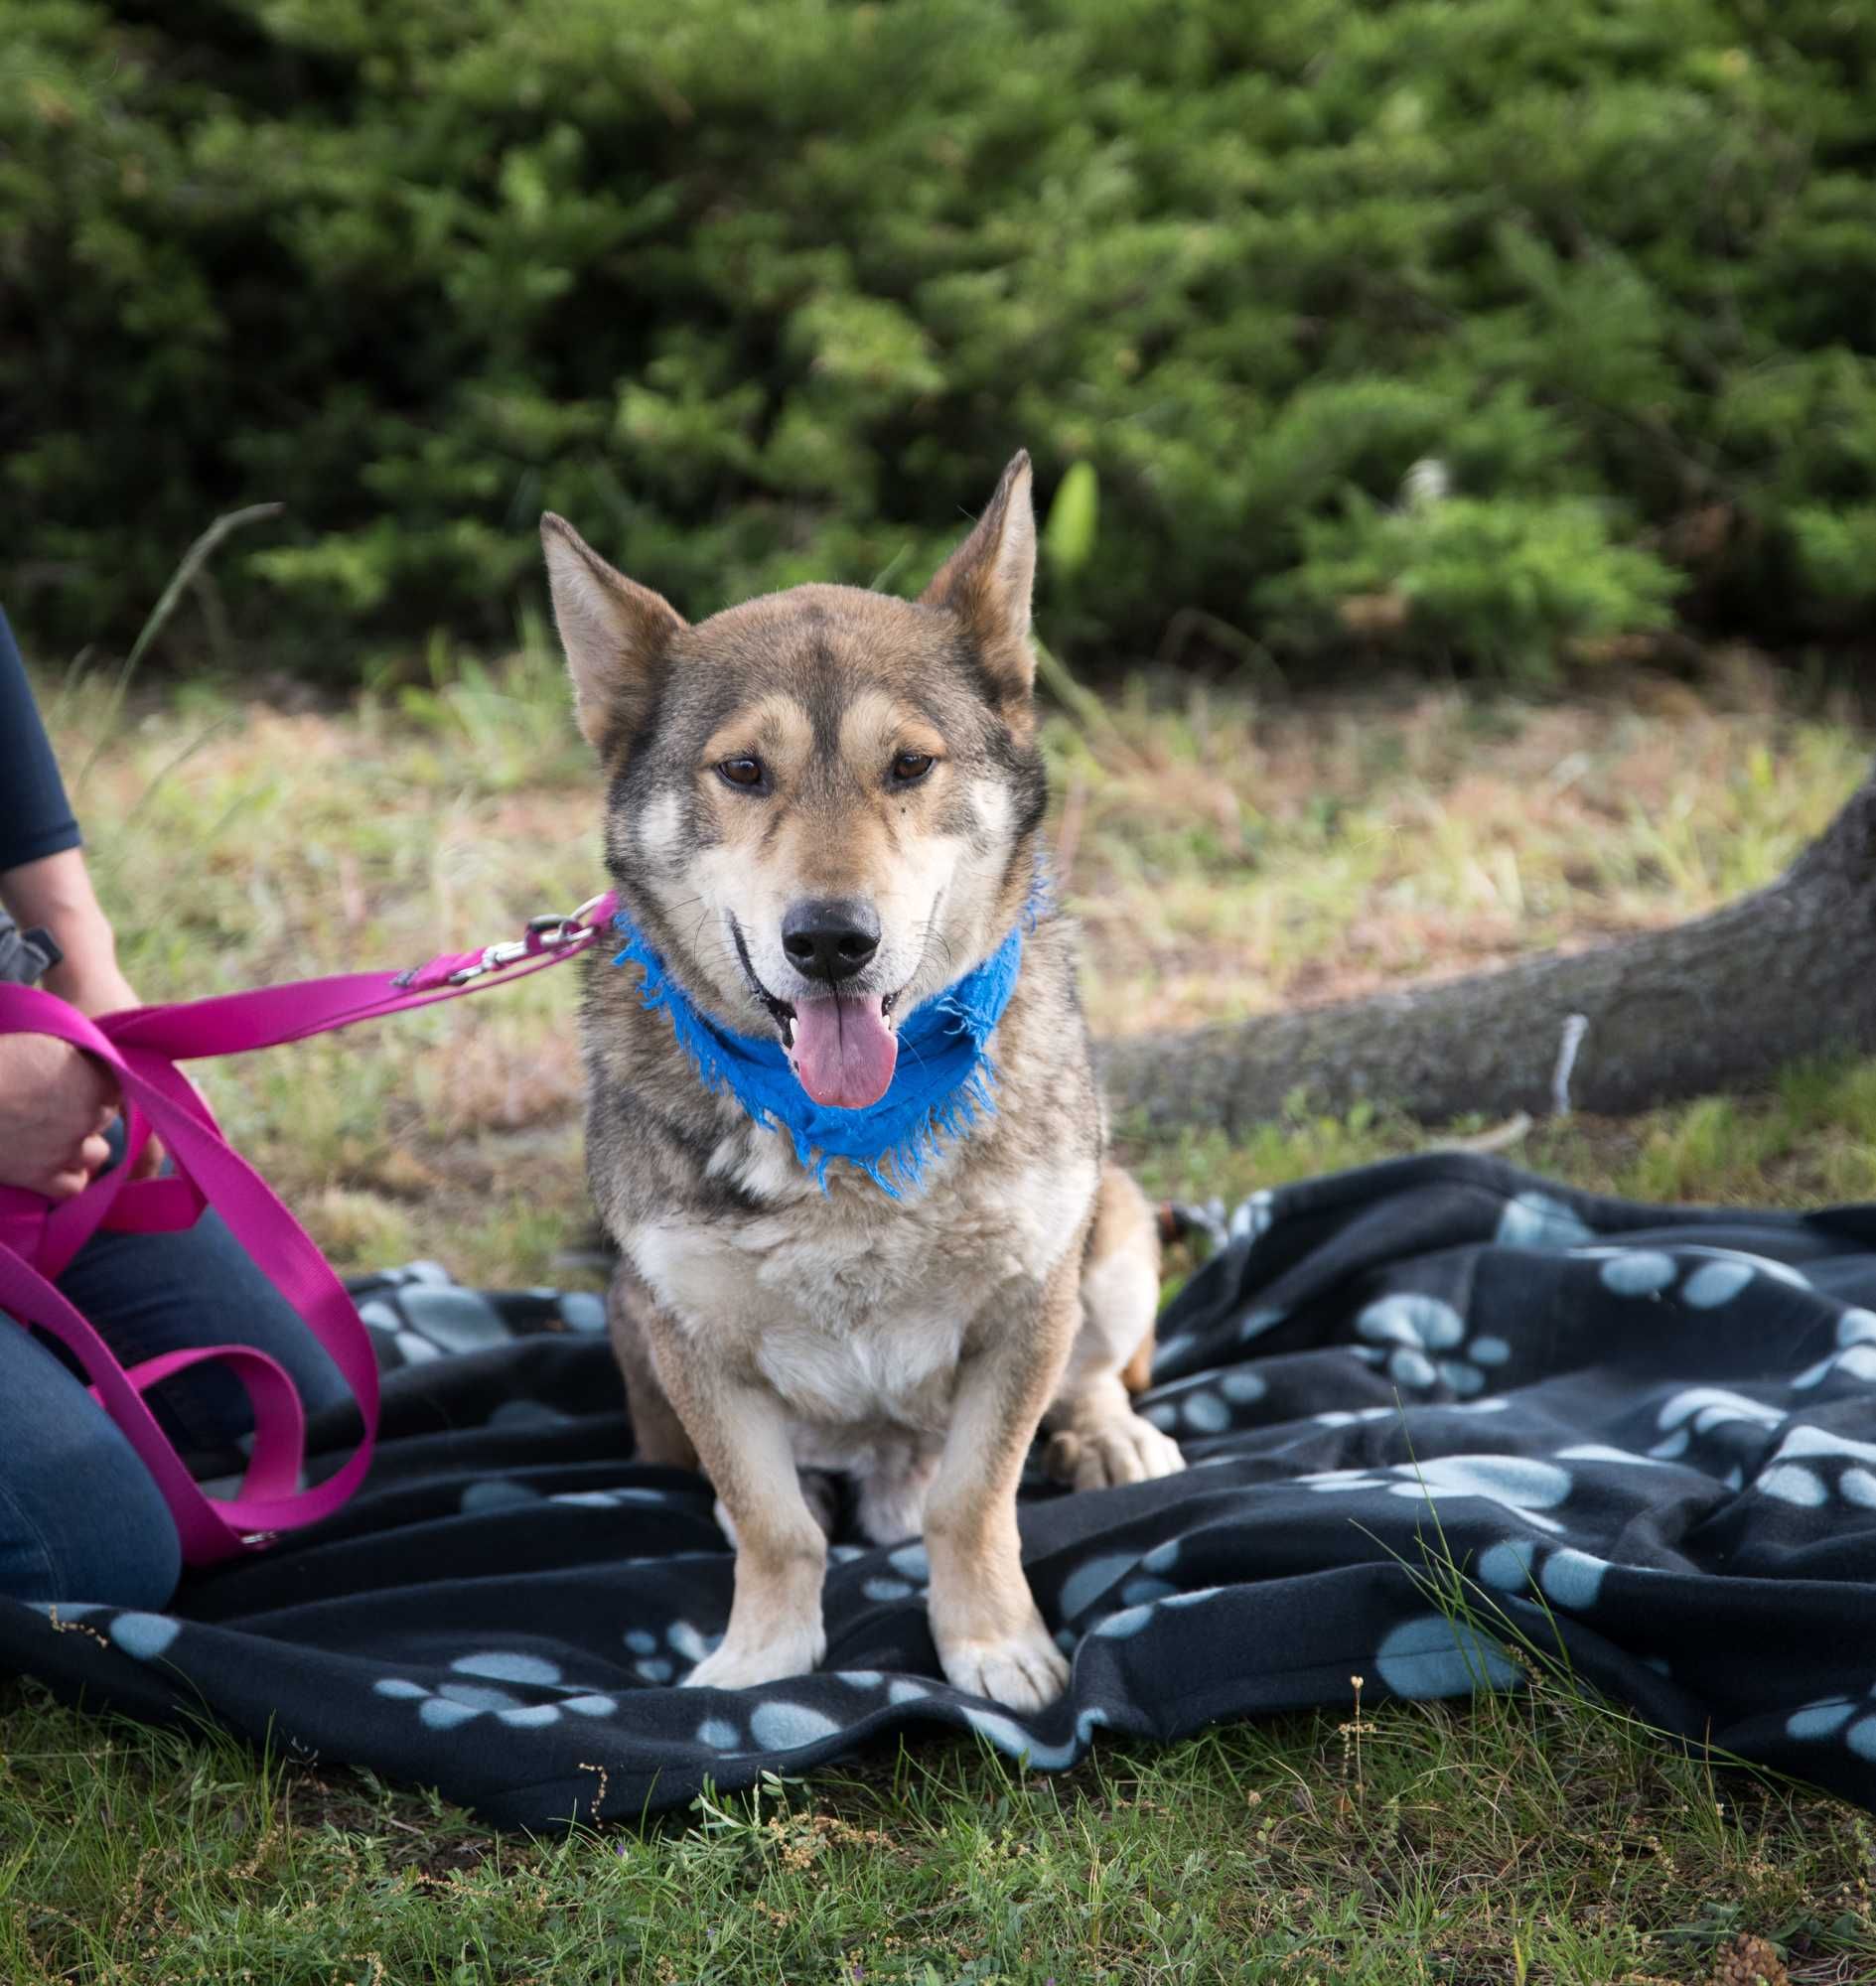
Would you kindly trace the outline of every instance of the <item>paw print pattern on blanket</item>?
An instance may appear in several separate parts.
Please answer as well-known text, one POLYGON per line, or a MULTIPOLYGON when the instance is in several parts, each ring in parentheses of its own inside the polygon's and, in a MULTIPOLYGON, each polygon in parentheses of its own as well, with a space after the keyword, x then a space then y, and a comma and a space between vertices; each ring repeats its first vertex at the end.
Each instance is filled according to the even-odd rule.
POLYGON ((1238 1369, 1219 1374, 1208 1373, 1158 1389, 1156 1396, 1142 1407, 1143 1417, 1161 1431, 1178 1436, 1204 1436, 1227 1433, 1238 1417, 1232 1409, 1261 1401, 1267 1393, 1267 1382, 1254 1371, 1238 1369))
POLYGON ((660 1650, 658 1637, 647 1629, 632 1629, 624 1634, 625 1645, 635 1656, 634 1671, 645 1681, 655 1686, 673 1682, 679 1668, 687 1669, 703 1659, 721 1643, 721 1634, 706 1635, 689 1622, 679 1619, 666 1628, 664 1639, 671 1652, 668 1656, 660 1650))
POLYGON ((630 1505, 656 1505, 684 1499, 690 1492, 664 1490, 634 1487, 621 1487, 605 1490, 558 1492, 545 1499, 555 1505, 592 1508, 621 1508, 630 1505))
MULTIPOLYGON (((702 1720, 694 1733, 698 1743, 718 1752, 800 1750, 836 1733, 841 1728, 836 1720, 811 1706, 784 1698, 772 1698, 756 1705, 749 1715, 747 1733, 732 1719, 717 1713, 702 1720)), ((833 1679, 871 1690, 883 1680, 876 1672, 833 1672, 833 1679)))
MULTIPOLYGON (((1095 1729, 1109 1722, 1107 1712, 1097 1705, 1081 1710, 1071 1738, 1052 1744, 1040 1740, 1015 1719, 977 1702, 962 1699, 946 1685, 909 1676, 887 1676, 878 1671, 838 1670, 821 1673, 815 1680, 822 1690, 829 1683, 873 1700, 858 1707, 858 1716, 878 1708, 902 1708, 942 1698, 955 1703, 967 1724, 1000 1750, 1041 1770, 1061 1770, 1074 1762, 1086 1747, 1095 1729)), ((846 1723, 819 1707, 789 1698, 770 1698, 756 1703, 744 1719, 716 1712, 697 1723, 694 1742, 719 1755, 794 1753, 841 1735, 857 1712, 843 1704, 846 1723)))
POLYGON ((1373 1664, 1381 1680, 1396 1697, 1420 1700, 1468 1696, 1482 1689, 1504 1691, 1516 1687, 1519 1675, 1503 1644, 1464 1622, 1439 1613, 1429 1613, 1398 1624, 1381 1640, 1373 1664))
POLYGON ((1180 1544, 1176 1539, 1148 1553, 1112 1553, 1094 1557, 1076 1567, 1062 1583, 1056 1607, 1065 1623, 1081 1623, 1083 1627, 1113 1611, 1116 1599, 1122 1607, 1141 1606, 1173 1593, 1178 1589, 1162 1576, 1176 1568, 1180 1544), (1128 1577, 1143 1572, 1145 1577, 1128 1577))
POLYGON ((1867 1694, 1860 1698, 1845 1694, 1820 1699, 1796 1709, 1786 1719, 1786 1734, 1792 1739, 1804 1742, 1839 1740, 1858 1758, 1876 1764, 1876 1683, 1872 1683, 1867 1694))
POLYGON ((1835 1331, 1836 1349, 1791 1381, 1795 1389, 1810 1390, 1838 1374, 1860 1381, 1876 1381, 1876 1312, 1859 1308, 1845 1311, 1838 1319, 1835 1331))
POLYGON ((923 1541, 914 1541, 891 1550, 887 1557, 889 1572, 870 1575, 863 1583, 861 1590, 866 1600, 884 1604, 910 1599, 922 1593, 930 1580, 929 1558, 923 1541))
POLYGON ((1548 1250, 1569 1250, 1592 1240, 1594 1232, 1575 1210, 1547 1194, 1528 1190, 1510 1200, 1501 1217, 1495 1237, 1497 1246, 1548 1250))
POLYGON ((1443 1381, 1453 1391, 1465 1396, 1480 1393, 1486 1385, 1488 1368, 1502 1367, 1511 1357, 1510 1344, 1495 1335, 1483 1335, 1466 1344, 1466 1324, 1456 1308, 1441 1298, 1409 1292, 1396 1292, 1368 1305, 1356 1319, 1357 1334, 1381 1348, 1389 1376, 1400 1386, 1426 1390, 1443 1381))
POLYGON ((1753 1485, 1760 1493, 1803 1507, 1818 1507, 1831 1501, 1833 1494, 1844 1503, 1876 1511, 1876 1443, 1861 1442, 1809 1424, 1793 1426, 1753 1485))
POLYGON ((1799 1270, 1767 1257, 1735 1250, 1684 1243, 1672 1249, 1586 1247, 1573 1251, 1583 1258, 1601 1260, 1600 1281, 1613 1294, 1626 1298, 1663 1300, 1685 1272, 1676 1294, 1679 1304, 1695 1310, 1713 1310, 1735 1301, 1758 1276, 1807 1291, 1812 1286, 1799 1270))
POLYGON ((1658 1424, 1664 1432, 1662 1438, 1648 1450, 1648 1457, 1660 1461, 1674 1461, 1687 1457, 1695 1442, 1712 1442, 1721 1460, 1732 1458, 1732 1465, 1720 1480, 1736 1491, 1744 1486, 1747 1462, 1762 1444, 1764 1435, 1781 1427, 1789 1416, 1779 1410, 1740 1393, 1717 1387, 1687 1387, 1671 1395, 1659 1411, 1658 1424))
POLYGON ((694 1492, 634 1487, 618 1487, 601 1490, 564 1491, 550 1494, 517 1478, 495 1475, 468 1485, 462 1491, 459 1507, 466 1515, 525 1504, 544 1504, 580 1508, 622 1508, 632 1505, 659 1505, 695 1500, 694 1492))
POLYGON ((1573 1485, 1570 1473, 1556 1464, 1525 1457, 1480 1454, 1451 1456, 1373 1470, 1348 1469, 1301 1475, 1293 1481, 1319 1493, 1385 1490, 1392 1496, 1438 1502, 1442 1498, 1482 1498, 1514 1511, 1534 1527, 1550 1532, 1561 1531, 1562 1524, 1538 1513, 1564 1502, 1573 1485))
POLYGON ((512 1728, 537 1728, 559 1723, 565 1715, 597 1720, 617 1713, 617 1697, 587 1685, 566 1683, 559 1664, 528 1652, 494 1649, 473 1651, 450 1662, 452 1678, 434 1687, 400 1675, 381 1676, 371 1687, 379 1698, 412 1703, 422 1724, 432 1730, 449 1730, 486 1715, 512 1728), (504 1684, 554 1692, 550 1700, 530 1702, 504 1684))
POLYGON ((1510 1537, 1488 1548, 1477 1560, 1477 1578, 1496 1589, 1520 1598, 1531 1598, 1533 1586, 1551 1604, 1572 1613, 1595 1607, 1611 1562, 1567 1545, 1551 1548, 1539 1557, 1531 1540, 1510 1537))
POLYGON ((1064 1622, 1055 1638, 1064 1652, 1073 1656, 1084 1635, 1106 1640, 1129 1640, 1149 1626, 1161 1611, 1205 1606, 1225 1590, 1210 1584, 1183 1590, 1173 1576, 1181 1563, 1183 1542, 1176 1537, 1146 1551, 1104 1553, 1076 1566, 1063 1581, 1051 1613, 1064 1622))
MULTIPOLYGON (((512 1336, 507 1318, 481 1293, 457 1285, 441 1263, 420 1261, 373 1275, 358 1291, 360 1317, 372 1337, 381 1371, 426 1364, 451 1353, 488 1348, 505 1342, 512 1336)), ((605 1301, 593 1292, 537 1290, 521 1294, 535 1316, 530 1329, 597 1335, 606 1329, 605 1301)), ((565 1411, 536 1401, 510 1402, 506 1423, 562 1421, 570 1417, 565 1411)), ((498 1424, 499 1408, 489 1424, 498 1424)))
MULTIPOLYGON (((943 1697, 956 1703, 966 1723, 999 1750, 1040 1770, 1063 1770, 1084 1751, 1095 1729, 1109 1722, 1106 1710, 1088 1705, 1078 1714, 1072 1738, 1053 1744, 1040 1740, 1013 1717, 962 1697, 945 1685, 908 1676, 887 1677, 876 1671, 830 1671, 818 1680, 840 1685, 876 1699, 868 1708, 902 1708, 943 1697)), ((847 1727, 819 1708, 794 1700, 774 1698, 755 1704, 744 1724, 719 1712, 699 1722, 694 1734, 697 1743, 718 1754, 794 1752, 838 1736, 847 1727)))
MULTIPOLYGON (((175 1617, 127 1609, 116 1614, 103 1631, 103 1637, 123 1652, 140 1661, 154 1662, 162 1660, 181 1631, 183 1623, 175 1617)), ((36 1602, 27 1603, 61 1629, 108 1611, 101 1603, 36 1602)))

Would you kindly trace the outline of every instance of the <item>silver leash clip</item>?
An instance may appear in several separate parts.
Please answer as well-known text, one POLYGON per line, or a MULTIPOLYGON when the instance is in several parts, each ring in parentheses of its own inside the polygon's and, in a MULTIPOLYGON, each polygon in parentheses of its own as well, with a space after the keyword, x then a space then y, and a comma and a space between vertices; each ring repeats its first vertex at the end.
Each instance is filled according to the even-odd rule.
POLYGON ((485 948, 479 960, 450 974, 446 983, 456 987, 540 953, 562 950, 586 935, 590 928, 587 920, 604 899, 605 892, 587 901, 570 914, 542 914, 528 920, 523 938, 496 943, 485 948))

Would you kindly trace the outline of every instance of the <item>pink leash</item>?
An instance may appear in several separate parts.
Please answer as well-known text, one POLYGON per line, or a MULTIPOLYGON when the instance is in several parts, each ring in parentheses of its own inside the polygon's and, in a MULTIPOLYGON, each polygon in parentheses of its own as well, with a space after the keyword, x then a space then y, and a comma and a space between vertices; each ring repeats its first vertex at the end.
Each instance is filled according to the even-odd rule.
POLYGON ((617 906, 610 891, 566 917, 536 918, 517 941, 436 958, 411 972, 348 974, 89 1019, 44 990, 0 983, 0 1035, 35 1032, 71 1042, 112 1068, 122 1093, 128 1134, 123 1162, 63 1204, 24 1190, 0 1187, 0 1307, 19 1323, 47 1330, 77 1357, 98 1400, 150 1471, 175 1518, 187 1562, 205 1566, 267 1545, 281 1531, 313 1523, 342 1507, 369 1467, 378 1419, 378 1375, 368 1334, 345 1288, 308 1235, 255 1170, 230 1147, 201 1096, 175 1066, 176 1063, 270 1047, 460 996, 545 968, 587 949, 606 932, 617 906), (334 1360, 358 1402, 365 1432, 358 1449, 338 1472, 315 1488, 301 1489, 305 1416, 291 1379, 274 1359, 246 1346, 228 1345, 169 1353, 126 1368, 54 1282, 97 1228, 151 1233, 188 1227, 213 1206, 334 1360), (224 1363, 245 1387, 253 1409, 255 1439, 239 1494, 213 1500, 202 1491, 159 1427, 143 1396, 161 1381, 209 1360, 224 1363), (131 1166, 154 1132, 175 1162, 171 1177, 134 1182, 131 1166))

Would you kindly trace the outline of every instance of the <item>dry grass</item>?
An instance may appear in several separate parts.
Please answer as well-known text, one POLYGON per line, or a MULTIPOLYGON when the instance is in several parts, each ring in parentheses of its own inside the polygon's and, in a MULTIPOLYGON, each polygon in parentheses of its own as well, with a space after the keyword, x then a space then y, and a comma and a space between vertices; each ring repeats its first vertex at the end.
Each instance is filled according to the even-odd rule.
MULTIPOLYGON (((1678 685, 1647 681, 1603 700, 1537 704, 1407 689, 1295 705, 1136 681, 1087 729, 1057 716, 1046 726, 1065 895, 1086 924, 1089 1008, 1097 1032, 1118 1034, 1341 996, 1689 916, 1775 876, 1856 783, 1869 747, 1842 711, 1782 709, 1766 673, 1739 661, 1700 700, 1678 685)), ((200 690, 147 709, 99 740, 105 695, 83 681, 50 700, 68 763, 90 762, 78 799, 134 977, 149 997, 191 996, 290 976, 409 961, 510 931, 530 913, 581 901, 598 880, 595 780, 569 721, 559 665, 536 643, 500 672, 439 669, 440 687, 330 714, 238 704, 200 690)), ((582 1202, 574 1134, 579 1085, 566 977, 551 973, 456 1007, 213 1069, 208 1084, 232 1129, 348 1263, 443 1248, 469 1276, 538 1279, 582 1202)), ((1355 1126, 1357 1145, 1412 1134, 1355 1126)), ((1291 1127, 1285 1153, 1311 1149, 1291 1127)))
POLYGON ((1173 1026, 1360 995, 1406 978, 1457 974, 1527 953, 1678 921, 1769 881, 1828 820, 1866 768, 1868 748, 1842 712, 1801 718, 1779 708, 1771 679, 1740 664, 1701 700, 1678 684, 1644 680, 1619 697, 1542 705, 1408 688, 1275 709, 1195 691, 1158 703, 1136 682, 1106 728, 1085 738, 1059 724, 1049 734, 1060 791, 1074 825, 1069 894, 1087 924, 1094 1025, 1107 1034, 1173 1026))

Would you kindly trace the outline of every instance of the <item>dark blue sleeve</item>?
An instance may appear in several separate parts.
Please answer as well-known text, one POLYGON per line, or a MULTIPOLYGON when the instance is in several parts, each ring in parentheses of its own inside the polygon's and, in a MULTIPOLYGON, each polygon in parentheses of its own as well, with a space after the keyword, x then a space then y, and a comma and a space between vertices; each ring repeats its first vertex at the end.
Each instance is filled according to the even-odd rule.
POLYGON ((0 874, 78 845, 81 838, 10 626, 0 611, 0 874))

